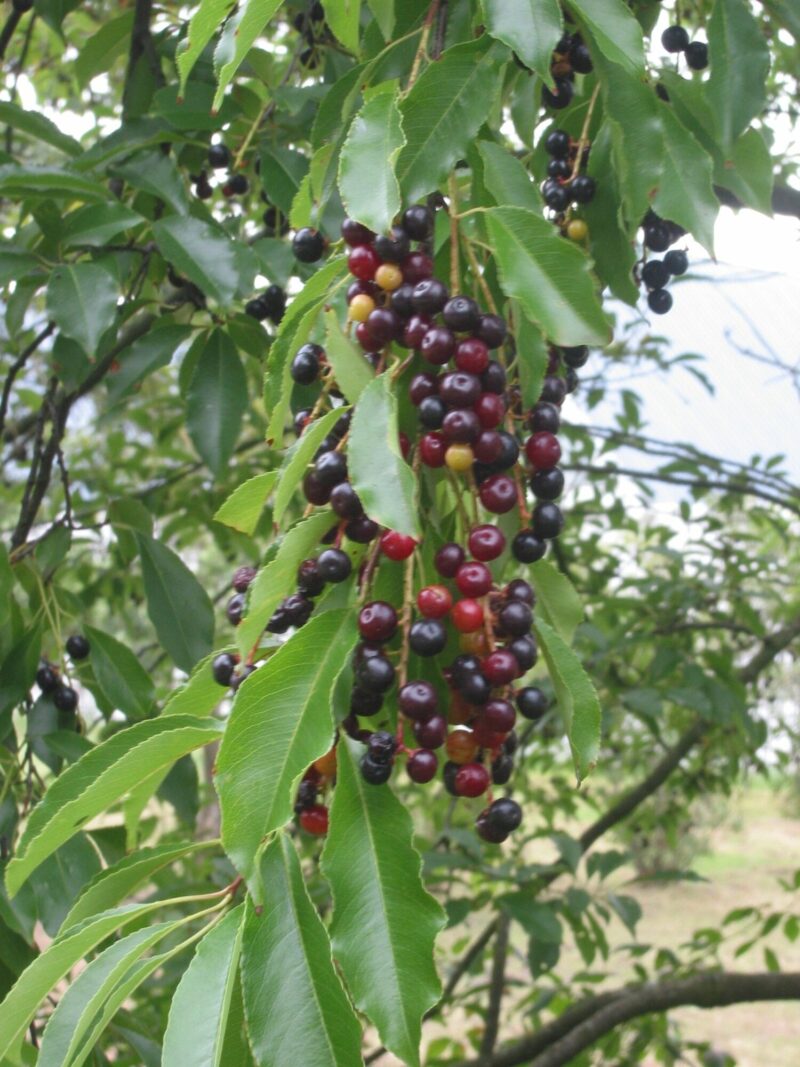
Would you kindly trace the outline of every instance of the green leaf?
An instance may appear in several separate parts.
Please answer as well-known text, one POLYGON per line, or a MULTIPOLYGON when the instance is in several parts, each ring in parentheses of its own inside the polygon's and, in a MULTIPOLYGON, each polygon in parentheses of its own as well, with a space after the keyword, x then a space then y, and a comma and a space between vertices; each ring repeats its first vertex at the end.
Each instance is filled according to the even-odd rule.
POLYGON ((29 272, 35 270, 39 264, 36 256, 27 249, 15 247, 6 243, 0 247, 0 285, 4 286, 10 281, 17 281, 29 272))
POLYGON ((379 27, 385 41, 388 42, 391 40, 395 22, 395 4, 394 0, 367 0, 367 3, 379 27))
POLYGON ((248 390, 246 374, 237 350, 230 337, 224 330, 216 329, 210 335, 199 356, 187 391, 187 427, 196 449, 217 478, 225 472, 239 436, 243 417, 248 405, 248 390))
POLYGON ((653 205, 658 214, 679 224, 691 233, 713 258, 714 250, 714 225, 719 209, 719 203, 714 193, 712 183, 713 164, 711 158, 694 137, 678 119, 669 105, 665 104, 661 107, 664 136, 664 162, 662 178, 653 205))
POLYGON ((214 627, 214 613, 210 598, 189 569, 175 553, 163 544, 136 530, 135 535, 141 556, 145 590, 149 615, 162 645, 178 666, 189 673, 197 661, 208 653, 212 646, 214 627))
POLYGON ((431 64, 421 75, 401 104, 402 125, 407 141, 398 158, 396 171, 405 202, 413 203, 438 187, 447 177, 452 167, 466 152, 495 102, 507 51, 484 34, 480 39, 448 48, 439 61, 431 64))
POLYGON ((57 125, 44 115, 37 111, 27 110, 11 102, 1 101, 0 106, 0 123, 26 133, 35 139, 43 142, 72 157, 79 155, 83 151, 80 143, 70 136, 62 132, 57 125))
POLYGON ((41 801, 33 810, 6 871, 6 883, 12 897, 35 868, 90 820, 118 801, 147 775, 170 765, 181 756, 218 738, 223 728, 218 722, 188 716, 172 716, 140 722, 113 736, 94 748, 55 779, 41 801))
POLYGON ((352 417, 347 451, 350 481, 360 498, 367 515, 381 525, 419 539, 421 535, 417 507, 417 484, 411 469, 402 457, 398 438, 397 399, 388 375, 384 373, 375 378, 363 391, 352 417))
POLYGON ((529 935, 541 942, 551 944, 559 944, 563 937, 562 927, 553 905, 537 901, 527 892, 521 891, 502 895, 497 900, 497 905, 523 927, 529 935))
MULTIPOLYGON (((33 683, 38 666, 41 649, 41 625, 37 624, 25 632, 13 645, 0 666, 0 717, 24 698, 33 683)), ((0 728, 0 738, 5 738, 5 731, 0 728)))
POLYGON ((80 88, 85 88, 95 76, 109 71, 115 60, 127 52, 134 20, 134 11, 130 10, 101 24, 100 29, 83 44, 72 66, 80 88))
POLYGON ((554 84, 551 73, 552 53, 561 36, 563 28, 563 17, 558 0, 480 0, 487 32, 513 49, 521 61, 549 85, 554 84))
POLYGON ((663 156, 663 136, 658 99, 649 84, 608 60, 602 54, 594 53, 595 70, 601 87, 606 116, 612 131, 612 158, 622 203, 620 219, 628 232, 633 232, 640 224, 656 192, 661 175, 663 156))
POLYGON ((108 191, 104 185, 92 181, 72 172, 54 167, 19 166, 15 164, 0 165, 0 193, 14 199, 26 199, 38 196, 56 199, 77 199, 87 201, 105 201, 108 197, 108 191))
POLYGON ((638 901, 627 895, 609 893, 607 897, 608 903, 631 934, 635 937, 635 928, 642 916, 642 908, 638 901))
POLYGON ((255 530, 268 498, 274 487, 278 477, 278 471, 268 471, 245 481, 227 498, 214 515, 214 520, 251 536, 255 530))
POLYGON ((375 377, 373 369, 365 358, 363 353, 341 330, 337 313, 333 308, 325 311, 326 336, 325 349, 328 360, 334 371, 337 384, 349 402, 355 404, 364 390, 375 377))
POLYGON ((47 288, 47 303, 48 313, 56 323, 63 335, 77 341, 91 358, 96 355, 100 339, 115 322, 119 295, 117 285, 110 273, 96 263, 82 262, 72 265, 62 264, 52 271, 47 288))
POLYGON ((642 28, 627 5, 621 0, 571 0, 570 8, 591 31, 596 46, 609 61, 623 68, 633 75, 638 76, 644 74, 644 56, 642 28))
POLYGON ((538 214, 521 208, 497 207, 486 212, 487 227, 499 266, 502 288, 507 295, 517 299, 531 320, 539 324, 550 341, 567 346, 584 344, 605 345, 610 339, 610 330, 597 297, 587 257, 572 243, 564 240, 549 222, 538 214))
POLYGON ((170 206, 178 215, 185 215, 188 211, 188 197, 183 174, 178 168, 173 157, 158 150, 143 152, 139 152, 114 168, 114 173, 135 188, 147 193, 170 206))
POLYGON ((359 49, 359 32, 361 0, 323 0, 326 21, 334 35, 348 51, 357 56, 359 49))
POLYGON ((620 213, 620 192, 615 171, 612 166, 612 148, 614 137, 611 123, 604 121, 592 143, 588 172, 597 182, 595 195, 590 204, 583 206, 582 211, 589 227, 590 250, 599 276, 615 296, 633 307, 641 294, 632 274, 637 256, 635 245, 624 228, 620 213))
POLYGON ((90 643, 90 662, 98 684, 111 704, 131 718, 144 718, 152 708, 155 692, 153 682, 133 652, 126 646, 104 632, 85 625, 84 631, 90 643))
POLYGON ((537 619, 535 630, 555 690, 559 708, 567 730, 577 776, 579 783, 592 770, 596 762, 601 737, 601 711, 597 693, 576 655, 556 632, 543 619, 537 619))
POLYGON ((542 206, 540 196, 525 167, 507 148, 494 142, 482 140, 477 145, 484 167, 484 183, 498 206, 514 206, 539 211, 542 206))
POLYGON ((258 1067, 297 1067, 298 1049, 302 1049, 303 1063, 329 1067, 360 1067, 363 1063, 361 1052, 361 1029, 333 966, 327 933, 306 890, 298 859, 291 841, 283 833, 266 848, 261 860, 259 878, 264 887, 264 906, 257 908, 249 897, 247 901, 242 953, 242 984, 247 1030, 258 1067))
POLYGON ((226 89, 243 60, 274 14, 281 6, 283 0, 246 0, 240 10, 228 20, 215 53, 215 65, 217 69, 218 86, 213 105, 214 111, 219 108, 226 89))
POLYGON ((729 189, 746 205, 767 215, 772 215, 772 198, 774 181, 773 164, 769 149, 760 130, 750 128, 738 139, 728 159, 715 158, 714 179, 715 183, 729 189))
POLYGON ((131 904, 101 914, 67 936, 58 938, 30 964, 0 1005, 0 1059, 5 1056, 24 1034, 44 998, 72 968, 80 960, 115 931, 167 905, 168 901, 159 900, 141 904, 131 904))
POLYGON ((309 159, 295 149, 280 146, 264 145, 260 153, 261 166, 260 175, 262 184, 269 192, 270 203, 276 206, 282 214, 288 217, 295 196, 309 169, 309 159))
POLYGON ((518 304, 512 301, 515 342, 522 400, 526 407, 531 407, 538 401, 549 360, 548 346, 540 328, 528 319, 518 304))
POLYGON ((296 784, 309 765, 330 748, 334 727, 330 694, 357 637, 352 611, 332 610, 313 618, 240 686, 217 759, 215 785, 221 802, 223 846, 237 869, 244 875, 257 902, 261 902, 260 887, 254 886, 259 848, 266 836, 283 826, 291 816, 296 784))
POLYGON ((441 989, 433 958, 435 939, 447 919, 440 906, 424 888, 420 876, 421 859, 413 846, 413 825, 409 813, 387 785, 379 788, 366 784, 357 765, 363 747, 343 740, 337 748, 337 781, 331 813, 331 823, 322 858, 322 870, 333 894, 333 914, 330 929, 333 951, 357 1007, 375 1024, 382 1042, 405 1064, 418 1065, 422 1015, 439 1000, 441 989))
POLYGON ((107 998, 136 962, 154 945, 185 921, 180 919, 161 923, 129 934, 107 948, 86 966, 68 986, 49 1019, 42 1038, 37 1067, 64 1067, 72 1064, 81 1042, 107 998))
POLYGON ((244 904, 234 909, 199 942, 195 955, 180 980, 171 1003, 163 1044, 162 1067, 225 1067, 222 1056, 226 1028, 236 981, 243 934, 244 904))
MULTIPOLYGON (((164 256, 179 272, 187 277, 200 288, 202 292, 224 307, 232 305, 240 286, 240 263, 235 244, 221 228, 197 218, 173 216, 153 223, 153 233, 160 250, 164 256)), ((246 288, 251 291, 254 278, 250 278, 246 288)))
POLYGON ((269 352, 265 382, 265 404, 270 417, 266 438, 278 447, 282 444, 286 421, 288 417, 293 383, 290 375, 291 355, 307 340, 320 309, 327 302, 344 279, 347 271, 346 258, 336 257, 316 272, 288 307, 269 352))
POLYGON ((214 841, 196 843, 168 844, 150 848, 144 848, 125 856, 116 863, 102 870, 88 883, 63 920, 59 934, 61 938, 84 921, 119 904, 124 898, 152 879, 153 875, 176 861, 203 850, 217 846, 214 841))
POLYGON ((273 522, 279 523, 310 463, 324 438, 342 415, 344 409, 336 408, 329 411, 306 427, 300 437, 288 451, 278 474, 278 485, 273 505, 273 522))
POLYGON ((234 0, 202 0, 190 21, 185 39, 180 43, 176 52, 176 63, 180 78, 180 93, 184 91, 189 74, 197 60, 229 12, 234 6, 234 0))
POLYGON ((769 48, 759 23, 744 0, 716 0, 708 25, 709 59, 710 74, 706 86, 707 97, 713 111, 721 147, 726 152, 730 151, 739 135, 747 128, 751 120, 762 112, 766 99, 766 79, 770 64, 769 48))
POLYGON ((401 206, 400 190, 394 167, 405 142, 394 84, 390 83, 369 99, 354 118, 340 154, 338 180, 342 200, 348 215, 380 234, 388 231, 401 206))
POLYGON ((167 319, 165 324, 152 329, 119 355, 119 368, 107 376, 108 399, 110 404, 115 404, 125 397, 141 382, 151 374, 169 364, 181 344, 191 336, 191 327, 171 322, 167 319))
POLYGON ((314 552, 323 536, 334 524, 334 515, 330 510, 325 510, 312 515, 296 524, 281 541, 274 557, 259 571, 248 592, 247 612, 236 629, 237 646, 242 655, 246 656, 258 641, 273 612, 283 598, 293 591, 296 585, 297 569, 301 561, 314 552))
POLYGON ((65 220, 62 242, 67 247, 75 245, 101 247, 122 231, 141 224, 145 221, 141 215, 118 202, 110 202, 105 204, 86 205, 71 213, 65 220))
POLYGON ((582 602, 570 580, 548 560, 540 560, 530 567, 530 578, 537 597, 537 609, 547 622, 567 644, 571 643, 575 630, 583 619, 584 613, 582 602))

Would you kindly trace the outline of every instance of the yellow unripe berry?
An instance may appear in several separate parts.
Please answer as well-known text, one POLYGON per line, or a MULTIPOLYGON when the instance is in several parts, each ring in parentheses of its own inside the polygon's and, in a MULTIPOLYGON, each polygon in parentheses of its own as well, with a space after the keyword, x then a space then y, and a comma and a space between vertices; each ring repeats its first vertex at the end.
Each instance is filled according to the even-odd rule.
POLYGON ((576 242, 583 242, 588 236, 589 231, 588 226, 584 220, 580 219, 572 219, 567 226, 567 236, 572 240, 576 242))
POLYGON ((365 322, 370 314, 375 308, 375 302, 372 297, 367 294, 357 294, 350 302, 348 308, 348 318, 352 321, 361 322, 365 322))
POLYGON ((472 762, 478 750, 478 745, 471 730, 458 729, 453 731, 448 735, 445 745, 446 752, 449 760, 454 763, 462 765, 472 762))
POLYGON ((386 291, 393 291, 400 287, 403 282, 403 277, 402 272, 399 267, 394 264, 386 263, 377 268, 375 275, 375 281, 380 287, 386 291))
POLYGON ((481 656, 486 655, 489 650, 487 646, 486 635, 481 631, 476 631, 472 633, 459 635, 459 646, 462 652, 469 654, 481 656))
POLYGON ((467 444, 452 444, 448 448, 445 454, 445 464, 452 470, 456 472, 464 472, 470 469, 474 462, 474 454, 472 448, 467 444))

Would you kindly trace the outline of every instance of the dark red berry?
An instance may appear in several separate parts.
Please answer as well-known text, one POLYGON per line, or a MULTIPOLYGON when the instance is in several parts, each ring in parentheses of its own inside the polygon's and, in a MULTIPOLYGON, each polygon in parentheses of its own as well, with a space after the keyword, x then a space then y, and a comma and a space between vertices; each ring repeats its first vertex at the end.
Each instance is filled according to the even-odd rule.
POLYGON ((481 666, 481 670, 484 676, 492 686, 500 686, 508 684, 518 676, 519 668, 516 659, 510 652, 503 650, 496 650, 483 659, 481 666))
POLYGON ((444 365, 449 361, 455 351, 456 343, 454 334, 447 327, 432 326, 425 334, 419 347, 424 358, 429 362, 435 365, 444 365))
POLYGON ((348 257, 348 267, 351 274, 363 281, 370 281, 374 279, 375 272, 380 264, 380 259, 374 249, 368 245, 360 245, 353 248, 348 257))
POLYGON ((415 285, 422 281, 431 277, 433 273, 434 265, 432 259, 423 252, 417 251, 409 254, 400 265, 403 273, 404 280, 410 284, 415 285))
POLYGON ((424 398, 438 394, 438 380, 435 375, 427 373, 415 374, 409 385, 409 397, 415 406, 419 405, 424 398))
POLYGON ((450 408, 472 408, 480 396, 481 387, 479 378, 473 374, 462 371, 457 371, 444 374, 438 382, 439 395, 450 408))
POLYGON ((457 588, 465 597, 476 598, 488 594, 492 587, 493 581, 491 573, 487 567, 481 562, 465 562, 459 567, 455 576, 457 588))
POLYGON ((417 315, 412 315, 405 326, 402 341, 403 345, 408 348, 419 350, 427 333, 433 328, 433 320, 427 316, 417 315))
POLYGON ((390 640, 396 631, 398 623, 397 614, 393 606, 384 601, 374 601, 365 605, 359 613, 358 620, 359 632, 365 640, 375 643, 382 643, 390 640))
POLYGON ((498 514, 502 514, 511 510, 517 502, 516 486, 513 479, 506 475, 497 474, 490 477, 480 486, 479 493, 482 505, 489 511, 498 514))
POLYGON ((457 795, 472 798, 480 796, 488 789, 490 782, 490 776, 483 764, 469 763, 461 766, 455 774, 455 790, 457 795))
POLYGON ((494 393, 482 392, 475 404, 474 408, 483 427, 487 429, 493 429, 501 423, 505 414, 505 403, 503 397, 494 393))
POLYGON ((492 465, 500 459, 503 453, 503 439, 499 431, 493 430, 483 430, 474 444, 473 449, 474 458, 481 464, 492 465))
POLYGON ((471 374, 480 375, 486 370, 490 362, 488 349, 484 342, 476 338, 467 338, 458 344, 455 355, 455 363, 458 368, 471 374))
POLYGON ((422 747, 429 749, 435 749, 444 744, 447 736, 447 720, 441 715, 437 714, 424 721, 414 721, 412 727, 415 738, 422 747))
POLYGON ((428 749, 421 749, 410 754, 407 764, 407 772, 412 781, 419 784, 427 783, 434 778, 438 767, 438 759, 435 753, 428 749))
POLYGON ((559 441, 555 435, 547 431, 540 431, 533 434, 526 442, 525 449, 528 460, 536 470, 549 470, 556 466, 561 457, 561 449, 559 441))
POLYGON ((353 219, 347 218, 343 221, 341 228, 341 234, 346 244, 351 247, 370 244, 374 238, 374 233, 366 227, 353 219))
POLYGON ((447 615, 453 605, 452 596, 446 587, 439 585, 432 585, 422 588, 417 595, 417 605, 420 612, 425 618, 442 618, 447 615))
POLYGON ((300 824, 305 831, 316 836, 321 836, 327 834, 329 822, 328 810, 324 805, 316 804, 312 807, 304 810, 300 813, 299 820, 300 824))
POLYGON ((448 578, 454 578, 465 559, 465 553, 463 548, 456 543, 450 542, 442 546, 436 553, 434 559, 434 565, 439 574, 443 577, 448 578))
POLYGON ((457 409, 447 412, 442 421, 441 428, 444 439, 451 444, 473 444, 478 440, 482 429, 479 418, 472 409, 457 409))
POLYGON ((516 713, 513 706, 509 701, 501 699, 494 699, 487 704, 481 714, 481 721, 485 727, 495 733, 506 734, 513 728, 516 718, 516 713))
POLYGON ((488 562, 498 558, 504 550, 506 542, 505 536, 499 528, 490 524, 484 524, 474 528, 470 533, 468 543, 470 552, 475 559, 484 562, 488 562))
POLYGON ((484 611, 482 605, 476 600, 469 597, 456 602, 450 613, 451 620, 456 629, 462 633, 474 633, 481 629, 484 623, 484 611))
POLYGON ((407 717, 413 720, 422 722, 431 718, 437 711, 437 697, 435 689, 431 683, 424 681, 412 681, 403 686, 400 690, 398 696, 398 705, 402 713, 407 717))
POLYGON ((439 433, 435 432, 431 432, 423 435, 419 442, 420 456, 423 463, 427 466, 433 468, 439 468, 445 466, 445 454, 448 446, 439 433))

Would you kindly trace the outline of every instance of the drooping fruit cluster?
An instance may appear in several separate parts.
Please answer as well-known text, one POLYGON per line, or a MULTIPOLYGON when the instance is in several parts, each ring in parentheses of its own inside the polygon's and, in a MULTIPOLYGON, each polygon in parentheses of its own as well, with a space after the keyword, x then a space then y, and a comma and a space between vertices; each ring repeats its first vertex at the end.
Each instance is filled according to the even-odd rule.
MULTIPOLYGON (((42 694, 50 697, 57 710, 73 720, 78 710, 79 699, 77 690, 70 684, 69 679, 64 679, 57 665, 46 660, 42 660, 37 670, 35 680, 42 694)), ((65 649, 73 664, 86 660, 91 651, 88 639, 83 634, 72 634, 65 643, 65 649)))
MULTIPOLYGON (((292 417, 299 437, 324 414, 343 409, 312 458, 301 485, 309 509, 330 507, 331 525, 317 556, 300 563, 296 590, 277 607, 265 630, 279 636, 306 623, 326 583, 343 582, 354 572, 359 592, 359 642, 351 657, 352 686, 343 731, 365 744, 360 773, 371 786, 386 783, 401 762, 411 780, 422 785, 439 777, 453 796, 484 800, 475 818, 479 835, 497 844, 521 824, 522 812, 512 796, 492 797, 492 788, 508 787, 521 746, 514 728, 518 715, 535 723, 549 710, 547 696, 524 678, 537 662, 538 650, 533 630, 534 589, 524 577, 500 580, 510 559, 524 566, 540 560, 564 524, 558 501, 564 486, 559 438, 560 409, 588 356, 588 349, 551 347, 539 397, 532 405, 523 405, 520 381, 506 367, 515 350, 504 318, 466 294, 454 293, 435 274, 431 247, 438 202, 409 207, 388 234, 376 234, 349 218, 341 226, 353 281, 346 292, 347 326, 374 372, 387 375, 402 404, 398 448, 417 475, 427 478, 423 509, 438 494, 445 499, 449 539, 433 525, 423 521, 424 539, 382 527, 366 512, 347 463, 351 418, 323 346, 308 339, 290 356, 290 373, 302 404, 292 417), (399 589, 403 597, 374 595, 373 589, 399 589), (393 567, 403 568, 398 580, 390 576, 393 567)), ((295 807, 301 827, 311 834, 324 833, 328 816, 320 795, 334 782, 335 763, 309 768, 298 790, 295 807)), ((242 618, 253 570, 238 571, 227 615, 234 625, 242 618)), ((237 658, 226 653, 214 662, 216 680, 235 687, 252 663, 237 674, 237 658)), ((575 159, 575 146, 568 139, 552 158, 575 159)))
POLYGON ((707 68, 709 60, 707 43, 700 41, 690 41, 688 33, 682 25, 671 25, 664 30, 661 39, 662 45, 666 51, 672 54, 678 54, 683 53, 687 64, 692 70, 701 71, 707 68))
POLYGON ((685 237, 686 231, 675 223, 662 219, 650 209, 642 222, 643 243, 646 250, 657 253, 666 253, 662 259, 644 259, 638 273, 641 283, 647 289, 649 309, 656 314, 665 314, 672 308, 673 297, 666 287, 672 277, 683 275, 688 270, 689 262, 686 251, 669 247, 685 237))
POLYGON ((564 35, 555 48, 551 65, 551 72, 554 84, 552 88, 544 84, 542 88, 542 103, 546 107, 558 110, 565 108, 572 102, 574 91, 573 84, 576 74, 586 74, 594 70, 589 50, 579 33, 564 35))
POLYGON ((584 173, 589 153, 588 146, 575 141, 565 130, 555 128, 548 133, 545 140, 545 148, 549 157, 547 176, 540 189, 546 204, 554 213, 554 219, 568 238, 577 241, 584 241, 588 235, 587 223, 575 213, 575 209, 592 201, 596 191, 595 179, 584 173))

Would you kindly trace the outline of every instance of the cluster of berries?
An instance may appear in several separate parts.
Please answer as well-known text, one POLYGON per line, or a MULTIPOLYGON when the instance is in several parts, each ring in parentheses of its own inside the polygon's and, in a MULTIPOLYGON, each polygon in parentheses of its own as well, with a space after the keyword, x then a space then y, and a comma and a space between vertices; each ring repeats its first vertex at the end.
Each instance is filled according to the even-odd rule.
MULTIPOLYGON (((74 715, 78 708, 78 692, 63 679, 56 665, 45 660, 40 663, 35 677, 36 683, 43 694, 49 696, 58 710, 69 715, 74 715)), ((73 663, 84 660, 90 655, 90 643, 84 635, 74 634, 69 637, 65 644, 66 651, 73 663)))
MULTIPOLYGON (((232 156, 228 147, 223 142, 214 142, 209 147, 207 156, 209 167, 213 170, 228 170, 229 172, 221 187, 222 195, 229 199, 247 194, 250 184, 247 176, 240 172, 231 173, 230 168, 232 161, 232 156)), ((202 200, 209 199, 213 196, 214 188, 210 181, 206 170, 202 170, 196 175, 190 175, 194 185, 195 195, 202 200)))
MULTIPOLYGON (((348 476, 347 443, 351 415, 344 411, 320 446, 303 480, 304 497, 314 507, 330 506, 336 519, 318 556, 299 565, 297 591, 283 601, 266 627, 272 634, 305 624, 325 583, 347 580, 354 565, 342 542, 377 545, 357 575, 364 603, 358 617, 360 639, 352 658, 353 683, 344 731, 366 744, 360 771, 369 784, 385 784, 401 757, 413 782, 430 782, 440 773, 446 789, 455 796, 487 799, 475 825, 485 841, 500 842, 521 823, 522 811, 512 797, 491 798, 491 788, 509 783, 518 746, 514 725, 518 714, 537 722, 549 709, 542 689, 518 684, 537 661, 537 644, 532 634, 534 591, 521 577, 499 586, 489 566, 508 551, 520 564, 539 561, 564 524, 557 500, 564 486, 558 437, 561 404, 577 384, 576 370, 589 358, 587 348, 552 348, 540 398, 529 410, 523 410, 518 382, 509 382, 501 347, 512 342, 501 316, 483 311, 472 297, 452 293, 434 274, 431 244, 436 203, 409 207, 388 235, 376 235, 350 218, 341 227, 353 281, 347 292, 348 321, 366 359, 379 374, 391 361, 395 378, 399 367, 419 423, 414 442, 402 431, 398 445, 409 462, 445 472, 458 496, 463 542, 440 543, 432 562, 439 580, 434 584, 404 582, 406 604, 367 597, 380 568, 407 561, 410 577, 423 566, 414 537, 381 527, 368 516, 348 476), (490 519, 516 510, 523 521, 513 538, 490 519), (526 482, 536 501, 528 511, 526 482), (474 517, 471 522, 463 505, 466 496, 474 517)), ((293 415, 298 436, 324 407, 335 407, 341 397, 323 348, 310 340, 295 352, 290 367, 293 382, 306 388, 322 381, 316 401, 293 415)), ((310 833, 325 833, 328 812, 319 797, 335 778, 335 747, 323 767, 311 766, 297 791, 296 810, 301 826, 310 833)), ((228 656, 214 673, 221 685, 235 683, 235 658, 228 656)), ((244 590, 238 587, 228 606, 228 618, 236 625, 244 611, 244 590)), ((573 147, 568 139, 560 158, 567 159, 573 147)))
POLYGON ((576 74, 587 74, 594 70, 589 50, 579 33, 564 35, 555 48, 551 65, 551 72, 554 84, 552 89, 545 84, 542 89, 542 101, 544 106, 556 110, 566 108, 571 103, 574 93, 574 80, 576 74))
POLYGON ((700 41, 691 41, 685 27, 678 25, 673 25, 666 28, 662 34, 661 41, 662 45, 666 51, 672 54, 683 54, 690 69, 697 71, 702 71, 708 67, 709 60, 707 43, 700 41))
POLYGON ((557 222, 566 236, 575 241, 585 240, 588 235, 588 228, 584 220, 574 216, 574 208, 590 203, 595 196, 596 186, 595 179, 584 173, 589 157, 589 147, 574 141, 565 130, 554 128, 545 137, 545 148, 549 157, 546 177, 541 186, 542 195, 547 207, 553 211, 557 222))
POLYGON ((648 250, 657 253, 666 253, 662 259, 649 259, 643 263, 639 271, 639 279, 649 292, 647 297, 650 310, 656 314, 666 314, 673 306, 673 297, 666 287, 671 278, 685 274, 689 265, 688 255, 685 250, 677 249, 667 250, 686 235, 686 231, 675 223, 662 219, 650 209, 642 222, 644 247, 648 250))
POLYGON ((293 27, 304 39, 307 47, 300 52, 298 57, 300 65, 309 70, 317 69, 322 61, 321 46, 332 39, 327 25, 325 21, 325 12, 322 4, 318 2, 310 3, 308 11, 298 13, 293 20, 293 27))

